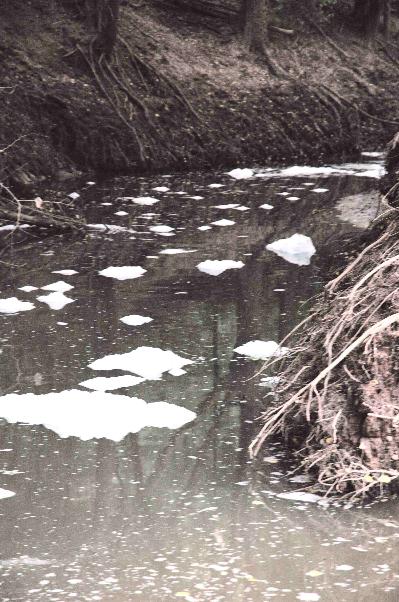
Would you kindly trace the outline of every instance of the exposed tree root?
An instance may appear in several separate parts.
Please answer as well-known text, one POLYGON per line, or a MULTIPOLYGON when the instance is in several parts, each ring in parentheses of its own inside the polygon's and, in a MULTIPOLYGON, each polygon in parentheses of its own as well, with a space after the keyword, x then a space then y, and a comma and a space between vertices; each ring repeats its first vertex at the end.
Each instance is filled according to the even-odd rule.
MULTIPOLYGON (((258 454, 265 440, 276 433, 282 434, 293 443, 302 468, 317 475, 319 489, 327 495, 337 493, 352 498, 368 493, 381 494, 386 488, 399 489, 399 363, 397 359, 397 343, 399 332, 399 224, 396 220, 388 225, 341 273, 325 287, 325 295, 320 298, 313 313, 288 336, 301 337, 301 353, 294 350, 281 359, 281 386, 275 391, 276 401, 262 416, 263 426, 249 448, 253 456, 258 454)), ((270 361, 263 369, 270 368, 270 361)))

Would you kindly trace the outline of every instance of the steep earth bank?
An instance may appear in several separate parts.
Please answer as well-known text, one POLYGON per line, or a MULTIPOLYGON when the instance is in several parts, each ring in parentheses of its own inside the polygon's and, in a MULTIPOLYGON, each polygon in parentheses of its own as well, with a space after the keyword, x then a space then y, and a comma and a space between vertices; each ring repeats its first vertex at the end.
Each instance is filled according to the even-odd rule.
POLYGON ((2 84, 0 91, 0 148, 8 150, 0 155, 1 180, 12 184, 15 189, 27 187, 39 194, 44 177, 65 179, 79 171, 94 171, 105 174, 194 169, 249 163, 317 162, 353 156, 362 148, 376 148, 392 136, 398 111, 398 50, 392 45, 370 49, 343 24, 334 38, 339 50, 316 31, 305 29, 302 20, 292 17, 294 37, 272 32, 271 53, 287 75, 278 78, 271 75, 263 61, 245 50, 236 26, 214 19, 212 31, 208 24, 194 15, 155 1, 138 8, 127 2, 121 8, 119 36, 110 70, 96 67, 85 50, 89 47, 90 31, 72 2, 31 0, 1 3, 0 12, 0 68, 2 84))
POLYGON ((364 494, 386 495, 388 491, 399 492, 399 370, 397 358, 399 326, 399 278, 398 229, 397 208, 399 204, 399 134, 390 143, 387 159, 388 174, 382 182, 382 212, 359 246, 359 240, 348 249, 350 260, 326 286, 324 294, 319 299, 309 317, 287 344, 300 351, 289 355, 280 368, 280 383, 276 392, 276 403, 266 411, 262 428, 252 445, 253 453, 258 454, 265 439, 276 433, 284 434, 292 446, 302 468, 317 477, 319 490, 327 494, 342 494, 347 497, 354 497, 364 494))

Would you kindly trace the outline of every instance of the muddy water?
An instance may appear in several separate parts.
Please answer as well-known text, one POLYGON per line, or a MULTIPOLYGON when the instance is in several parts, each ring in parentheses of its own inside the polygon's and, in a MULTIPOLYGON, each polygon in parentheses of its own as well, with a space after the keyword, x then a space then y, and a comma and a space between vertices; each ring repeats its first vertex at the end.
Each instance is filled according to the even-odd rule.
POLYGON ((56 237, 44 242, 34 240, 13 252, 11 268, 3 268, 1 299, 13 298, 34 304, 34 309, 1 315, 0 487, 16 495, 0 500, 0 597, 2 601, 137 601, 308 600, 397 600, 399 595, 399 515, 395 502, 360 508, 302 503, 279 498, 277 494, 305 487, 290 477, 290 466, 280 446, 271 444, 265 451, 266 460, 251 466, 246 451, 268 392, 253 375, 260 363, 234 352, 234 348, 253 340, 278 341, 305 315, 308 299, 321 289, 326 267, 347 238, 360 234, 377 210, 376 181, 369 169, 349 166, 327 177, 319 174, 300 177, 272 172, 240 181, 222 174, 118 180, 107 185, 82 185, 77 203, 85 204, 91 224, 116 224, 120 229, 94 230, 84 238, 56 237), (125 354, 141 347, 173 352, 186 363, 181 371, 171 370, 117 390, 88 397, 79 383, 95 377, 140 376, 140 368, 98 371, 88 365, 109 355, 125 354), (183 425, 147 427, 133 416, 120 414, 117 403, 120 396, 170 404, 162 406, 167 415, 184 407, 197 415, 183 425), (299 266, 268 251, 264 245, 297 233, 311 237, 317 251, 309 265, 299 266), (37 298, 52 293, 40 288, 61 280, 73 287, 64 294, 74 301, 57 310, 37 298), (200 271, 196 265, 209 259, 241 261, 244 265, 215 276, 200 271), (135 279, 119 280, 98 273, 111 266, 138 266, 147 271, 135 279), (141 325, 127 325, 120 319, 133 314, 153 319, 141 325), (138 205, 123 197, 149 197, 160 200, 155 205, 138 205), (170 232, 153 232, 151 226, 169 226, 170 232), (37 396, 53 393, 46 406, 37 396), (211 225, 222 219, 236 223, 228 225, 211 225), (53 273, 64 269, 77 271, 70 275, 53 273), (232 203, 242 208, 215 208, 232 203), (29 292, 19 289, 26 286, 38 287, 29 292), (171 254, 169 249, 191 251, 171 254), (153 191, 160 186, 170 190, 153 191))

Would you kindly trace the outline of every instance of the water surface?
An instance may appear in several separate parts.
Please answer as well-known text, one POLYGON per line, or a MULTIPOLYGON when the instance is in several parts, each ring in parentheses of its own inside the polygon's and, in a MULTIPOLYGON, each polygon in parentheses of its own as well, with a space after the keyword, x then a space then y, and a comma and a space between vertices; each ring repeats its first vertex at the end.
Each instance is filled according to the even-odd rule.
MULTIPOLYGON (((111 436, 86 440, 79 436, 64 436, 30 419, 5 421, 0 401, 0 486, 17 494, 0 502, 0 588, 2 601, 153 601, 181 599, 191 601, 332 600, 398 600, 399 518, 395 502, 360 508, 299 503, 277 498, 276 494, 305 486, 289 480, 291 468, 280 445, 274 444, 265 449, 266 460, 251 465, 246 451, 269 391, 253 376, 260 363, 236 354, 233 349, 252 340, 280 341, 305 314, 308 300, 324 286, 326 268, 341 250, 345 240, 360 234, 379 208, 372 166, 365 177, 357 175, 360 167, 347 166, 325 177, 319 173, 296 176, 264 171, 262 176, 237 181, 224 174, 122 179, 104 185, 82 186, 77 203, 85 206, 91 224, 116 224, 120 229, 93 230, 84 237, 59 236, 43 241, 34 239, 10 253, 11 267, 3 267, 1 299, 13 297, 33 303, 36 309, 11 315, 1 314, 0 394, 45 394, 84 388, 78 384, 91 378, 127 375, 126 371, 97 371, 88 365, 110 354, 124 354, 143 346, 172 351, 190 362, 179 376, 165 372, 159 380, 146 380, 108 394, 141 398, 148 403, 163 401, 194 411, 197 418, 178 429, 144 428, 115 441, 111 436), (290 263, 265 249, 266 244, 299 233, 311 238, 317 251, 308 267, 290 263), (74 301, 56 311, 36 298, 50 293, 40 288, 61 280, 74 287, 64 294, 74 301), (240 261, 246 265, 214 276, 199 271, 196 265, 209 259, 240 261), (140 266, 146 272, 134 279, 118 280, 98 274, 111 266, 140 266), (121 317, 132 315, 153 318, 136 327, 122 322, 121 317), (119 197, 149 197, 160 201, 145 207, 119 197), (198 230, 222 219, 236 223, 198 230), (173 229, 159 233, 149 228, 162 225, 173 229), (69 276, 52 272, 66 269, 78 272, 69 276), (28 284, 39 289, 28 292, 19 290, 28 284), (171 248, 193 252, 169 254, 171 248), (242 209, 214 207, 237 204, 242 209), (273 209, 259 208, 268 203, 273 209)), ((86 421, 96 425, 102 417, 88 414, 83 409, 71 417, 70 431, 81 433, 86 421)), ((111 411, 101 433, 121 418, 111 411)))

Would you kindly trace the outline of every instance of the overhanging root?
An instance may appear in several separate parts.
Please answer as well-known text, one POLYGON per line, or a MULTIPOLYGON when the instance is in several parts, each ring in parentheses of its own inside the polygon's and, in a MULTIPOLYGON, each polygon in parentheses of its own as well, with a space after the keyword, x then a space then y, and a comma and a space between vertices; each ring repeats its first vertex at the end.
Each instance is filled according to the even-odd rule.
POLYGON ((399 225, 394 222, 374 241, 365 248, 340 275, 328 284, 314 311, 295 330, 296 336, 301 335, 301 353, 293 351, 273 362, 282 362, 281 387, 275 391, 276 401, 262 416, 263 425, 250 447, 251 457, 256 456, 267 439, 276 434, 282 434, 292 442, 303 469, 318 474, 319 487, 326 494, 338 492, 350 496, 379 491, 387 485, 399 484, 399 455, 396 450, 399 443, 399 364, 396 360, 399 331, 399 255, 395 252, 398 246, 399 225))

